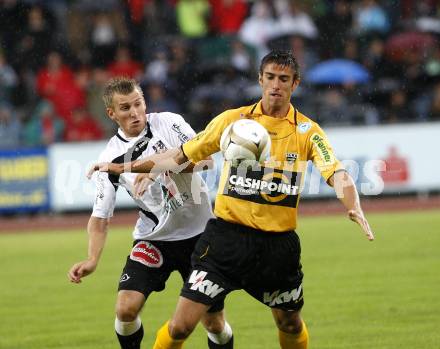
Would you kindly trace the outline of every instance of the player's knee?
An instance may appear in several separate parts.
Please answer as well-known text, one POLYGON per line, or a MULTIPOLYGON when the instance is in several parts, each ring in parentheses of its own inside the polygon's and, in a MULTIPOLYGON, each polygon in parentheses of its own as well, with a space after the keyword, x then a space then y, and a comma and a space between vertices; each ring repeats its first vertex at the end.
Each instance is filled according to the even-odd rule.
POLYGON ((276 324, 279 330, 283 332, 293 334, 297 334, 301 332, 302 328, 302 321, 300 317, 280 317, 276 319, 276 324))
POLYGON ((170 336, 174 339, 186 339, 191 334, 194 329, 194 327, 184 322, 178 322, 174 320, 170 320, 169 325, 169 332, 170 336))
POLYGON ((126 303, 122 304, 118 303, 116 306, 116 315, 119 320, 125 322, 131 322, 135 320, 137 318, 138 314, 138 308, 135 306, 126 303))

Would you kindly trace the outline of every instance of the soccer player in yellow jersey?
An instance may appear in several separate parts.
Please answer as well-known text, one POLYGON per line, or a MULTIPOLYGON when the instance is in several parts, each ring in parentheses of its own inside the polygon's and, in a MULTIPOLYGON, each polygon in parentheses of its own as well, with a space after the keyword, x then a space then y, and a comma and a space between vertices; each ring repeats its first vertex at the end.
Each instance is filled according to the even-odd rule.
POLYGON ((196 246, 192 256, 192 273, 184 284, 174 316, 158 332, 154 349, 180 349, 201 318, 216 301, 222 300, 233 290, 242 289, 271 309, 279 334, 279 344, 282 349, 304 349, 308 347, 308 334, 306 326, 300 315, 303 304, 302 271, 300 260, 301 247, 299 238, 295 231, 299 188, 305 172, 305 162, 311 160, 329 185, 334 187, 338 197, 347 210, 349 218, 359 224, 369 240, 374 240, 373 234, 361 208, 357 191, 352 179, 335 157, 325 134, 317 124, 299 112, 289 101, 300 80, 299 67, 292 52, 274 51, 262 58, 258 79, 262 90, 262 99, 256 104, 226 111, 214 118, 204 130, 181 147, 142 161, 119 165, 102 163, 95 165, 92 171, 97 170, 119 173, 123 171, 142 172, 176 170, 187 161, 197 163, 218 151, 221 134, 228 125, 241 118, 252 118, 264 126, 271 136, 271 158, 261 167, 253 167, 243 171, 225 162, 215 203, 215 219, 210 220, 196 246))

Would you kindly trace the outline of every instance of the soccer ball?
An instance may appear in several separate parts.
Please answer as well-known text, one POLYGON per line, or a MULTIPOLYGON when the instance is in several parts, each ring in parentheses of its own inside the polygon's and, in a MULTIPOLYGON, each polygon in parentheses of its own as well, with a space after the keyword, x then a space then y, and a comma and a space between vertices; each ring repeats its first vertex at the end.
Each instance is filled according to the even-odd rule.
POLYGON ((256 161, 260 163, 268 159, 271 147, 271 139, 266 129, 262 125, 255 121, 250 119, 240 119, 227 126, 223 132, 220 141, 220 148, 226 161, 232 161, 235 165, 245 160, 256 161))

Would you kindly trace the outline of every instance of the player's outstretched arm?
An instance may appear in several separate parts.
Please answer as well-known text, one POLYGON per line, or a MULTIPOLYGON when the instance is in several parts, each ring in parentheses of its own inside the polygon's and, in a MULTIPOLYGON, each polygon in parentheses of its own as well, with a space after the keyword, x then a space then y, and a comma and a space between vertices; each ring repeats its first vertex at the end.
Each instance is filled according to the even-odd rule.
POLYGON ((74 264, 68 272, 68 277, 71 282, 76 283, 81 283, 82 278, 94 272, 98 264, 100 256, 104 247, 107 233, 108 220, 107 219, 90 216, 87 229, 89 234, 88 253, 88 257, 87 259, 74 264))
POLYGON ((374 239, 374 235, 365 216, 361 207, 358 193, 356 187, 352 178, 346 171, 338 171, 328 180, 328 184, 332 186, 335 190, 338 198, 343 204, 347 210, 349 219, 357 223, 361 227, 368 239, 368 240, 373 241, 374 239))
POLYGON ((177 171, 181 165, 189 161, 179 148, 173 148, 163 153, 155 154, 140 160, 118 164, 105 162, 96 164, 92 166, 87 175, 88 178, 91 178, 92 174, 96 171, 106 172, 118 175, 124 172, 145 173, 157 172, 161 173, 167 171, 177 171))
POLYGON ((163 153, 155 154, 143 159, 119 164, 105 162, 96 164, 92 166, 87 175, 89 179, 95 171, 107 172, 109 173, 118 175, 124 172, 145 173, 162 173, 167 171, 178 172, 190 172, 199 171, 207 168, 211 168, 213 164, 213 160, 209 158, 196 164, 191 163, 180 148, 173 148, 163 153))

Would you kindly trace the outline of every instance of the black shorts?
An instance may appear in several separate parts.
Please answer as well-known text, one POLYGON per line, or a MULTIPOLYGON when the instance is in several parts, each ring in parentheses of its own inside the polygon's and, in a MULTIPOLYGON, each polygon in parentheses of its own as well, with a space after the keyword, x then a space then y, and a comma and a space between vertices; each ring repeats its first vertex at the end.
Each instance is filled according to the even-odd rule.
POLYGON ((302 282, 303 276, 300 260, 301 247, 298 235, 294 231, 282 233, 270 233, 231 223, 218 219, 211 219, 207 224, 204 232, 197 243, 192 258, 192 265, 193 269, 181 292, 182 296, 197 302, 209 305, 224 300, 226 295, 233 290, 242 289, 259 301, 269 307, 292 311, 297 311, 301 309, 304 303, 303 298, 302 282))
MULTIPOLYGON (((149 294, 154 291, 159 292, 165 289, 166 282, 173 271, 178 271, 184 281, 186 280, 191 270, 191 255, 198 240, 200 235, 188 239, 173 241, 158 241, 138 240, 134 241, 132 250, 129 256, 128 256, 119 281, 118 290, 132 290, 140 292, 144 294, 145 298, 148 298, 149 294)), ((222 310, 224 306, 223 299, 211 307, 210 312, 214 312, 222 310)))

